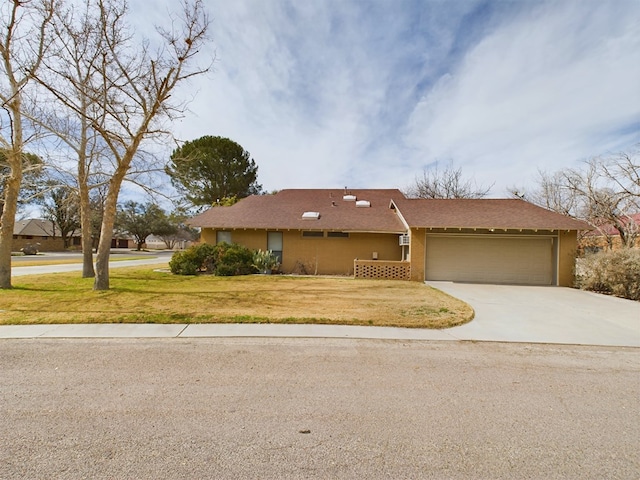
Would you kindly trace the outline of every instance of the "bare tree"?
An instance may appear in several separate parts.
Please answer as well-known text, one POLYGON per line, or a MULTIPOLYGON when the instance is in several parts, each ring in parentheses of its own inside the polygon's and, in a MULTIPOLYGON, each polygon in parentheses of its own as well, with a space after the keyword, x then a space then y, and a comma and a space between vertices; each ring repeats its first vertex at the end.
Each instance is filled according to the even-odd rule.
POLYGON ((452 162, 449 162, 443 170, 439 170, 438 162, 433 169, 425 169, 421 177, 417 177, 414 184, 409 187, 404 193, 409 197, 415 198, 438 199, 475 198, 483 198, 488 195, 493 185, 486 187, 479 185, 473 180, 465 179, 461 168, 454 168, 452 162))
POLYGON ((539 171, 538 189, 522 194, 512 190, 512 194, 554 211, 586 221, 604 238, 610 248, 613 244, 613 235, 610 228, 614 228, 620 238, 622 246, 633 247, 639 234, 639 229, 633 215, 640 212, 639 155, 637 151, 633 153, 625 153, 604 157, 595 157, 585 161, 580 168, 563 169, 551 174, 543 171, 539 171))
POLYGON ((573 217, 578 217, 578 199, 575 192, 567 187, 565 179, 565 172, 561 171, 550 173, 538 169, 537 190, 530 190, 524 194, 524 189, 512 187, 508 189, 511 195, 515 197, 524 199, 530 202, 556 212, 573 217))
POLYGON ((615 187, 624 198, 627 204, 626 208, 640 212, 640 143, 630 152, 623 152, 608 158, 603 159, 599 166, 602 175, 609 181, 617 187, 615 187))
POLYGON ((30 72, 37 71, 45 53, 48 41, 48 28, 53 14, 54 0, 27 1, 13 0, 2 2, 0 9, 0 26, 1 30, 0 47, 0 99, 3 111, 0 118, 0 146, 6 153, 6 163, 9 171, 4 183, 4 193, 3 210, 0 220, 0 288, 11 288, 11 251, 17 206, 23 175, 24 148, 29 136, 25 133, 24 100, 25 90, 30 79, 30 72))
MULTIPOLYGON (((101 172, 108 181, 96 260, 94 290, 105 290, 109 288, 109 257, 118 198, 122 184, 128 175, 144 141, 168 134, 162 121, 171 120, 184 111, 185 106, 173 100, 171 96, 177 86, 194 75, 202 74, 208 70, 192 65, 200 47, 207 41, 208 19, 201 0, 185 0, 180 18, 173 18, 172 30, 158 29, 163 45, 153 53, 148 40, 137 46, 132 32, 125 23, 127 8, 122 2, 103 0, 86 0, 88 14, 79 24, 82 28, 66 28, 64 23, 72 21, 73 17, 65 16, 55 19, 64 24, 59 27, 65 38, 85 35, 88 29, 97 27, 97 31, 89 30, 100 44, 88 57, 76 51, 85 45, 78 39, 64 43, 69 60, 66 65, 62 62, 49 69, 49 76, 40 76, 39 80, 63 107, 70 110, 85 123, 87 130, 97 134, 111 161, 110 170, 101 172), (70 71, 67 67, 87 58, 91 60, 78 71, 70 71), (63 87, 64 82, 75 82, 71 92, 63 87), (88 25, 86 19, 92 19, 93 25, 88 25), (97 10, 92 12, 93 4, 97 10)), ((81 170, 88 163, 81 161, 82 149, 79 155, 79 186, 91 172, 81 170)), ((87 202, 81 191, 81 205, 87 202)), ((87 46, 95 49, 94 42, 87 46)), ((82 219, 84 232, 86 219, 82 219)))
POLYGON ((35 77, 40 85, 53 94, 53 98, 35 114, 33 120, 59 139, 60 150, 68 152, 67 158, 58 164, 49 166, 59 171, 63 177, 74 179, 64 185, 76 189, 79 206, 83 260, 82 277, 87 278, 95 277, 93 262, 94 234, 94 206, 91 197, 91 190, 104 184, 109 179, 102 162, 107 154, 107 147, 94 127, 105 123, 106 113, 101 106, 106 102, 101 96, 105 79, 103 73, 107 61, 105 32, 119 32, 122 13, 110 0, 101 1, 85 0, 83 4, 73 4, 56 12, 52 22, 56 39, 54 52, 44 60, 44 69, 35 77), (75 162, 68 162, 69 158, 75 158, 75 162))
POLYGON ((589 223, 601 233, 607 240, 608 244, 612 246, 612 239, 607 227, 612 226, 619 234, 622 246, 633 247, 638 233, 638 227, 631 215, 638 212, 638 200, 640 196, 640 188, 631 184, 624 185, 623 180, 609 174, 617 169, 616 162, 624 157, 596 157, 585 161, 583 169, 569 169, 564 172, 566 186, 580 201, 580 205, 578 215, 589 223))

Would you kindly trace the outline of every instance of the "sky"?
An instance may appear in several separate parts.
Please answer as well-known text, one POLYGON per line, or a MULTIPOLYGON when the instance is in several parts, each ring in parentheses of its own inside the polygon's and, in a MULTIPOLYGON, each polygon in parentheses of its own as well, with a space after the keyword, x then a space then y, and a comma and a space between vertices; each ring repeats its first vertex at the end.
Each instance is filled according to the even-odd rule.
MULTIPOLYGON (((211 21, 211 44, 200 52, 202 63, 214 59, 211 71, 185 85, 175 94, 192 100, 184 117, 173 125, 180 140, 192 140, 205 135, 225 136, 241 144, 258 164, 258 181, 267 192, 287 188, 398 188, 405 190, 427 169, 450 164, 481 186, 491 186, 491 197, 507 197, 509 187, 533 188, 539 172, 577 167, 588 158, 630 150, 640 142, 640 0, 475 1, 471 0, 205 0, 211 21)), ((162 21, 163 10, 176 8, 177 1, 130 0, 134 18, 162 21)))

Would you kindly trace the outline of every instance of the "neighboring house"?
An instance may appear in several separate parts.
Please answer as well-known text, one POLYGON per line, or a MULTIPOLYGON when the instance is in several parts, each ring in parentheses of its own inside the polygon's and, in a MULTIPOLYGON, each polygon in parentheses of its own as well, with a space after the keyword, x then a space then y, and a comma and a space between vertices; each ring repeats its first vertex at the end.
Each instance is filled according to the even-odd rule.
POLYGON ((397 189, 332 190, 328 189, 289 189, 273 195, 250 196, 229 207, 216 206, 193 218, 189 224, 202 228, 201 241, 213 244, 221 242, 238 243, 253 249, 273 250, 281 260, 281 272, 289 273, 354 275, 358 277, 393 278, 410 279, 416 281, 433 280, 548 285, 572 285, 576 250, 577 231, 589 228, 586 224, 518 199, 453 199, 442 200, 408 199, 397 189))
POLYGON ((114 249, 120 248, 129 249, 134 249, 138 247, 134 239, 126 234, 117 233, 112 237, 111 244, 111 248, 114 249))
MULTIPOLYGON (((62 251, 65 249, 64 244, 64 240, 61 236, 58 226, 53 222, 49 220, 37 219, 24 220, 16 221, 14 227, 12 251, 19 251, 27 245, 39 244, 38 251, 62 251)), ((78 231, 72 234, 69 242, 71 246, 79 246, 81 242, 80 232, 78 231)))
MULTIPOLYGON (((619 230, 615 228, 612 223, 605 223, 597 228, 584 232, 579 241, 579 248, 587 252, 594 252, 606 249, 611 249, 615 250, 622 248, 622 244, 619 230)), ((632 235, 634 240, 633 247, 640 248, 640 213, 635 213, 622 218, 628 234, 632 235)))
MULTIPOLYGON (((166 242, 162 239, 154 235, 150 235, 145 241, 146 248, 153 250, 164 250, 168 248, 166 242)), ((173 246, 173 250, 182 250, 187 248, 193 244, 193 242, 189 240, 179 239, 181 240, 176 240, 173 246)))
MULTIPOLYGON (((28 219, 15 222, 13 238, 12 251, 18 252, 25 246, 29 244, 39 244, 38 250, 43 252, 50 251, 61 251, 65 250, 64 241, 61 237, 59 227, 53 222, 49 220, 35 219, 28 219)), ((129 236, 115 233, 111 243, 111 248, 136 248, 136 242, 129 236)), ((69 248, 81 249, 81 231, 79 230, 73 232, 69 241, 69 248)))

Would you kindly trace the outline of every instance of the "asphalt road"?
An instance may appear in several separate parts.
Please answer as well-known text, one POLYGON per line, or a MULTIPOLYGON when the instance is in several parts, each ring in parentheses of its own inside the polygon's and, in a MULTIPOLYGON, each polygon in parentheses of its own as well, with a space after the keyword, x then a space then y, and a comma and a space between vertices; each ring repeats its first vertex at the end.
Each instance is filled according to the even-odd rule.
MULTIPOLYGON (((30 256, 18 256, 11 258, 15 264, 12 268, 12 277, 27 275, 46 274, 65 272, 82 271, 82 254, 78 253, 68 253, 48 252, 36 257, 30 256), (20 263, 32 262, 40 260, 45 262, 51 260, 60 260, 75 260, 79 263, 69 264, 62 264, 27 266, 20 266, 20 263)), ((172 251, 143 252, 127 251, 127 253, 120 252, 111 255, 109 269, 133 266, 167 263, 171 259, 172 251), (126 260, 123 258, 137 258, 134 260, 126 260)))
POLYGON ((0 475, 2 479, 277 478, 591 479, 637 479, 640 475, 640 358, 637 349, 627 348, 490 343, 402 341, 397 340, 205 338, 201 339, 16 339, 0 340, 0 475))

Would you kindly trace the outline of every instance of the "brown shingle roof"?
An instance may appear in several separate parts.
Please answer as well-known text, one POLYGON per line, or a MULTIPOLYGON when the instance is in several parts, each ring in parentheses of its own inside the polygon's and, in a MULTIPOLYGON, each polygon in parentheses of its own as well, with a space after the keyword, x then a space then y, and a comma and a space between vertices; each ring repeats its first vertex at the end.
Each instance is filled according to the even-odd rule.
POLYGON ((341 189, 287 189, 272 195, 250 196, 229 207, 213 207, 192 219, 189 223, 194 226, 222 229, 271 229, 324 230, 404 233, 406 229, 395 211, 389 207, 392 201, 409 226, 419 228, 474 228, 590 230, 588 224, 548 210, 519 199, 407 199, 398 189, 364 189, 347 191, 359 200, 368 200, 372 205, 368 208, 357 208, 355 202, 342 199, 345 191, 341 189), (318 212, 321 216, 316 220, 302 219, 303 212, 318 212))
MULTIPOLYGON (((15 222, 14 227, 13 235, 41 237, 59 237, 61 233, 59 226, 50 220, 40 219, 27 219, 25 220, 19 220, 15 222)), ((80 229, 76 229, 71 235, 73 237, 80 237, 81 235, 80 229)))
POLYGON ((350 189, 347 193, 356 196, 357 200, 365 200, 370 202, 370 207, 357 207, 355 201, 344 201, 345 189, 287 189, 271 195, 250 196, 229 207, 213 207, 192 219, 189 223, 194 226, 224 229, 244 228, 268 229, 325 230, 404 233, 405 229, 401 221, 389 206, 392 199, 404 199, 403 193, 396 189, 350 189), (303 212, 319 212, 320 216, 318 220, 307 220, 302 218, 303 212))
MULTIPOLYGON (((26 220, 15 221, 13 235, 29 236, 51 237, 54 236, 54 223, 48 220, 36 219, 28 219, 26 220)), ((60 234, 59 230, 56 226, 55 231, 56 236, 60 234)))
POLYGON ((394 201, 403 217, 411 227, 438 228, 489 228, 512 229, 545 229, 576 230, 591 229, 588 224, 551 211, 519 199, 402 199, 398 201, 394 201))

